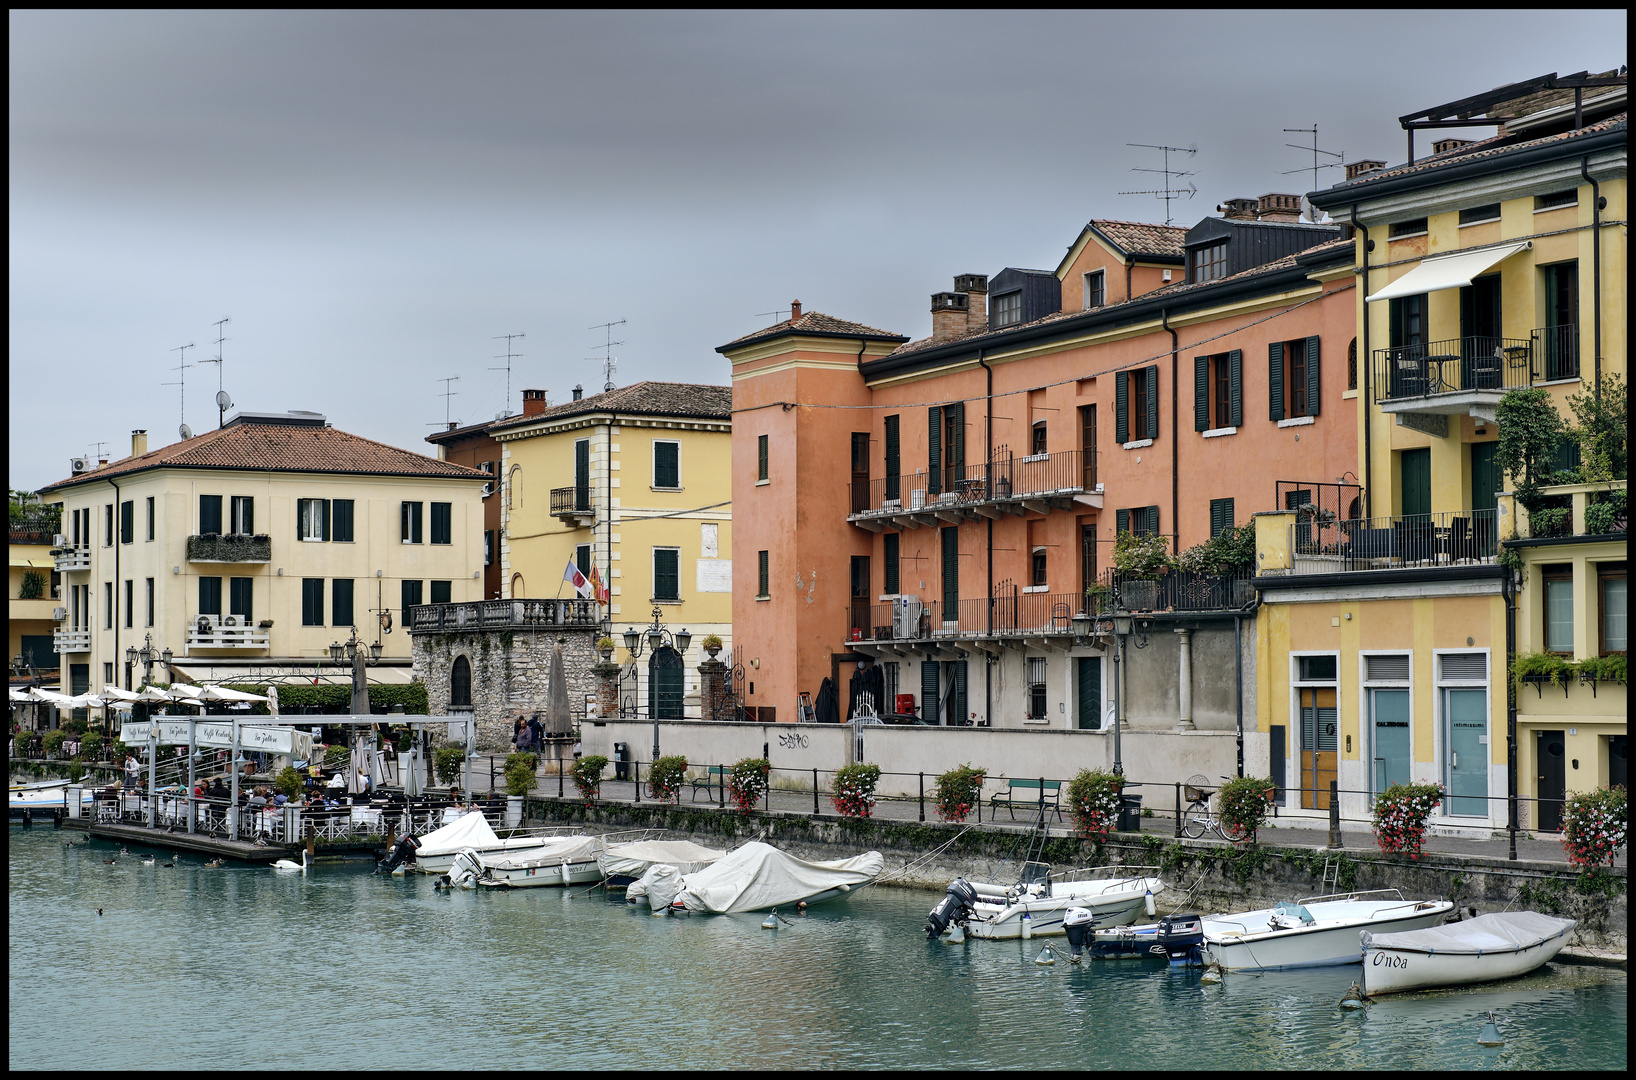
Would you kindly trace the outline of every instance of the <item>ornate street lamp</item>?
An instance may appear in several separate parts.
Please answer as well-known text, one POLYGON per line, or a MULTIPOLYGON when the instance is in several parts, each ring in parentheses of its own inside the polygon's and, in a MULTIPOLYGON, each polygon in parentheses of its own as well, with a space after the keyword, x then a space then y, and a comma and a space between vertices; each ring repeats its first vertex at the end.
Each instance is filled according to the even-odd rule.
MULTIPOLYGON (((653 622, 643 631, 631 626, 623 633, 624 643, 633 661, 644 653, 643 640, 645 636, 649 652, 656 653, 663 647, 670 645, 679 653, 685 654, 691 642, 691 634, 684 628, 673 633, 662 624, 662 611, 656 604, 652 611, 653 622)), ((659 718, 653 717, 653 761, 659 757, 659 718)))
POLYGON ((167 647, 158 652, 152 648, 151 633, 145 635, 144 644, 139 648, 133 645, 128 648, 126 654, 127 666, 133 667, 140 663, 144 668, 143 686, 148 685, 151 681, 151 667, 156 659, 168 668, 175 654, 167 647))
POLYGON ((351 712, 355 715, 368 715, 370 711, 367 686, 366 662, 379 660, 383 647, 380 641, 370 643, 359 641, 355 625, 347 642, 332 642, 328 649, 332 660, 337 663, 350 659, 352 666, 352 691, 351 712))

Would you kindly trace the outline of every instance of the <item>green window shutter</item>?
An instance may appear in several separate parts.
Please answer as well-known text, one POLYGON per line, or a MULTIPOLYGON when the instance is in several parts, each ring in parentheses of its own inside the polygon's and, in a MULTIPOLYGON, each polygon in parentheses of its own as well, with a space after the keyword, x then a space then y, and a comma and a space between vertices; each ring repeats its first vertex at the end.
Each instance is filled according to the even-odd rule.
POLYGON ((941 446, 942 424, 942 411, 940 407, 932 406, 928 411, 928 495, 939 494, 942 490, 941 479, 942 451, 941 446))
POLYGON ((654 487, 671 488, 679 487, 679 444, 673 442, 662 441, 654 443, 654 487))
POLYGON ((900 591, 899 574, 899 552, 900 536, 895 533, 886 533, 883 539, 884 577, 884 593, 895 594, 900 591))
POLYGON ((1076 657, 1078 728, 1094 730, 1100 728, 1102 690, 1101 683, 1101 659, 1097 657, 1076 657))
POLYGON ((941 530, 942 552, 942 569, 943 621, 949 621, 958 617, 959 584, 958 577, 958 527, 946 527, 941 530))
POLYGON ((576 489, 589 489, 589 458, 590 444, 588 439, 575 441, 575 483, 576 489))
POLYGON ((1159 413, 1158 400, 1158 391, 1159 369, 1157 365, 1153 365, 1146 368, 1147 406, 1147 438, 1152 439, 1157 438, 1159 413))
POLYGON ((1242 350, 1234 349, 1228 353, 1230 406, 1230 424, 1236 427, 1242 425, 1242 350))
POLYGON ((1208 430, 1210 426, 1210 371, 1209 356, 1195 356, 1195 430, 1200 431, 1208 430))
POLYGON ((939 713, 938 707, 939 693, 939 662, 935 660, 924 660, 921 665, 921 717, 929 721, 937 721, 939 713))
POLYGON ((765 597, 769 595, 769 551, 763 550, 758 552, 758 597, 765 597))
POLYGON ((1151 536, 1155 536, 1159 535, 1159 507, 1156 505, 1146 507, 1147 526, 1146 527, 1146 535, 1151 536))
POLYGON ((674 549, 654 549, 654 597, 660 599, 679 599, 679 552, 674 549))
POLYGON ((758 453, 757 480, 763 480, 769 479, 769 453, 768 435, 758 435, 758 453))
POLYGON ((332 626, 353 626, 353 589, 354 583, 352 579, 334 579, 331 584, 332 598, 332 626))
POLYGON ((1316 416, 1320 414, 1321 400, 1320 365, 1320 337, 1315 335, 1306 339, 1306 348, 1308 416, 1316 416))
MULTIPOLYGON (((328 542, 331 537, 331 507, 330 500, 319 500, 321 509, 321 539, 328 542)), ((416 536, 416 543, 420 539, 416 536)))
POLYGON ((1128 412, 1129 408, 1129 373, 1122 371, 1115 373, 1116 401, 1116 442, 1121 445, 1130 441, 1128 412))
POLYGON ((306 507, 310 500, 304 499, 296 499, 296 519, 297 537, 298 541, 303 539, 303 524, 306 512, 306 507))
MULTIPOLYGON (((946 407, 951 438, 951 468, 962 471, 965 465, 964 452, 964 403, 957 403, 946 407)), ((952 480, 959 476, 958 472, 952 480)))
POLYGON ((354 500, 349 499, 332 501, 332 532, 331 539, 338 542, 354 542, 353 523, 354 500))
POLYGON ((1125 509, 1116 509, 1116 533, 1124 533, 1130 531, 1129 511, 1125 509))
POLYGON ((884 470, 885 484, 884 499, 900 499, 900 475, 901 474, 899 416, 893 415, 884 418, 884 437, 885 453, 884 470))
POLYGON ((1221 500, 1217 499, 1210 500, 1210 537, 1213 538, 1219 534, 1221 530, 1221 500))
POLYGON ((1282 343, 1276 342, 1269 346, 1269 417, 1274 422, 1284 419, 1284 356, 1282 343))

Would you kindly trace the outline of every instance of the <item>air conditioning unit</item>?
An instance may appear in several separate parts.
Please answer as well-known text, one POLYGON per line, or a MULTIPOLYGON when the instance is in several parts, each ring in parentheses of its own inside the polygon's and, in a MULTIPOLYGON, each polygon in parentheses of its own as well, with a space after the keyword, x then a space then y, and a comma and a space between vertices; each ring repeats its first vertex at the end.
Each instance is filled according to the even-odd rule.
POLYGON ((225 628, 236 628, 242 626, 241 616, 230 614, 222 618, 222 626, 225 628))
POLYGON ((218 615, 200 614, 195 621, 195 626, 198 633, 202 635, 214 634, 218 627, 218 615))
POLYGON ((59 622, 65 621, 68 616, 68 612, 66 608, 62 607, 56 607, 53 611, 53 620, 59 622))
POLYGON ((899 639, 912 639, 918 636, 922 610, 922 602, 918 597, 900 596, 893 601, 893 637, 899 639))
POLYGON ((53 546, 57 548, 62 548, 67 546, 67 537, 63 534, 55 534, 53 538, 53 546))
POLYGON ((86 457, 81 456, 71 457, 71 472, 76 475, 86 472, 90 470, 90 460, 86 457))
POLYGON ((921 509, 925 507, 927 490, 918 488, 912 489, 910 505, 912 509, 921 509))

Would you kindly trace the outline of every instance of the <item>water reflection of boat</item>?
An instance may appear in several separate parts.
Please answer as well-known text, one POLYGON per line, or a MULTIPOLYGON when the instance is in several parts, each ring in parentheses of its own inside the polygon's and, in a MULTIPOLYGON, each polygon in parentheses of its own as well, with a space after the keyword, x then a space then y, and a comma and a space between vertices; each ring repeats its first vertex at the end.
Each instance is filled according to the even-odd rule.
POLYGON ((1512 978, 1535 970, 1556 956, 1565 945, 1577 921, 1524 911, 1493 913, 1456 923, 1399 933, 1362 932, 1364 991, 1371 996, 1427 988, 1460 985, 1512 978))
POLYGON ((1309 898, 1292 903, 1283 901, 1273 908, 1203 918, 1203 959, 1227 970, 1255 970, 1330 966, 1360 962, 1362 954, 1360 931, 1395 933, 1439 925, 1454 908, 1450 901, 1405 901, 1396 888, 1366 892, 1309 898))
POLYGON ((1004 939, 1064 933, 1063 917, 1071 906, 1090 910, 1098 927, 1120 926, 1133 922, 1143 913, 1153 915, 1153 898, 1165 889, 1155 867, 1123 866, 1092 868, 1053 873, 1048 863, 1026 862, 1018 883, 1008 886, 958 879, 949 886, 944 900, 928 914, 927 937, 936 938, 958 925, 975 938, 1004 939))
POLYGON ((844 896, 874 881, 884 869, 884 857, 874 850, 848 859, 812 862, 797 858, 764 843, 751 841, 711 864, 682 878, 680 893, 670 907, 674 910, 717 913, 750 912, 805 903, 809 905, 844 896))

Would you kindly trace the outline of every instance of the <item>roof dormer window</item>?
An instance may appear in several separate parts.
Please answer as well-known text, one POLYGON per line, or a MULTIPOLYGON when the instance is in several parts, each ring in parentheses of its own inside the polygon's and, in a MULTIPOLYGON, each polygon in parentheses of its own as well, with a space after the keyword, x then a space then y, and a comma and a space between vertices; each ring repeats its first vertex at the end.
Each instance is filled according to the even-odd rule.
POLYGON ((991 325, 997 328, 1016 324, 1022 322, 1022 294, 1020 290, 994 297, 991 310, 991 325))
POLYGON ((1223 239, 1194 249, 1190 253, 1190 282, 1203 282, 1225 277, 1227 270, 1227 241, 1223 239))

